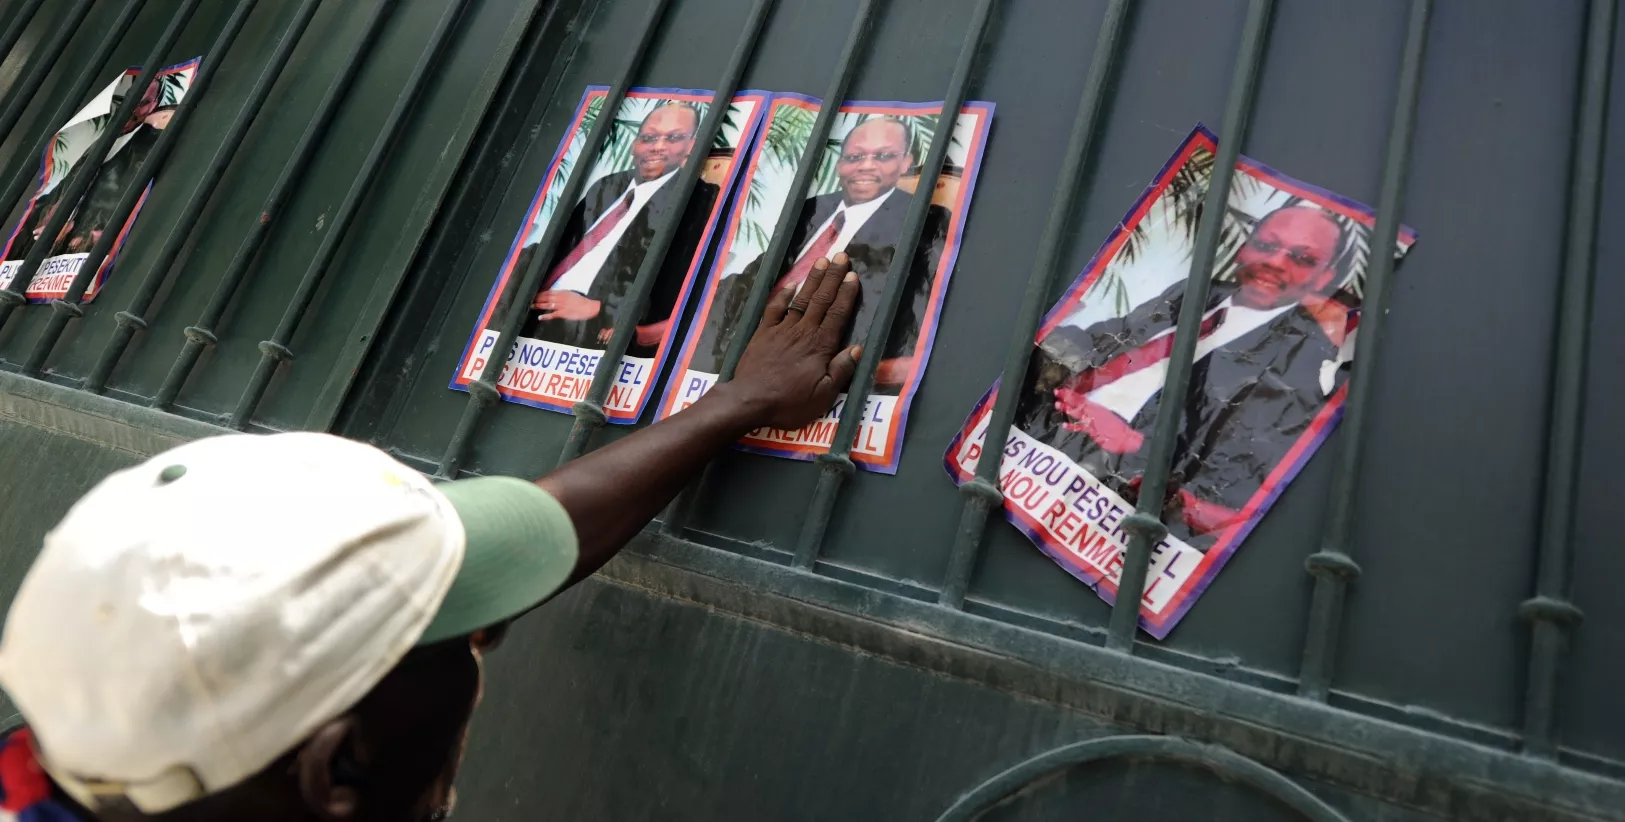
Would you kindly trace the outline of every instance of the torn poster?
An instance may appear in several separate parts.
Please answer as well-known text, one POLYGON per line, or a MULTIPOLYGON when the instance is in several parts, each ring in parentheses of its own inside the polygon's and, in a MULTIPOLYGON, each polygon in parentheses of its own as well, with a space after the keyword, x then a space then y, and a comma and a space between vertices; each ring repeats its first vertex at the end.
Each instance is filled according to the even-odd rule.
MULTIPOLYGON (((81 298, 88 303, 98 294, 111 272, 119 250, 145 201, 146 192, 121 226, 110 225, 118 201, 161 136, 198 73, 198 58, 159 70, 116 137, 81 203, 55 238, 50 239, 50 251, 33 276, 24 294, 33 303, 64 297, 95 243, 109 230, 120 234, 81 298)), ((64 182, 107 128, 113 111, 120 106, 142 70, 133 66, 120 74, 56 132, 43 157, 35 191, 15 223, 11 225, 0 261, 0 288, 8 287, 57 210, 64 182)))
MULTIPOLYGON (((1162 518, 1170 533, 1154 547, 1139 625, 1159 639, 1166 637, 1335 425, 1341 413, 1355 341, 1374 218, 1372 209, 1244 158, 1238 164, 1221 231, 1210 297, 1202 314, 1190 387, 1177 437, 1162 518)), ((1198 125, 1041 325, 998 474, 1006 516, 1053 560, 1113 602, 1128 539, 1122 520, 1135 510, 1191 261, 1202 203, 1215 165, 1215 135, 1198 125)), ((997 386, 984 396, 948 450, 945 463, 956 484, 970 481, 978 464, 997 386)), ((1401 257, 1416 239, 1415 231, 1403 227, 1395 256, 1401 257)))

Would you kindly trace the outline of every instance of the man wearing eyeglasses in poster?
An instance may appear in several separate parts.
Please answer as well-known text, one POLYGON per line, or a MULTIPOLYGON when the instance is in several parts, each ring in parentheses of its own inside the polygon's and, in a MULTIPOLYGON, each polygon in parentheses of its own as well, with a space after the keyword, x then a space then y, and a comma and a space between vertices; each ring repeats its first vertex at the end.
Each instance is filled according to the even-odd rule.
MULTIPOLYGON (((880 307, 886 279, 914 195, 898 188, 898 181, 915 166, 913 129, 902 119, 876 115, 862 121, 845 136, 835 165, 840 190, 804 200, 775 290, 804 281, 815 260, 845 252, 862 288, 860 303, 844 344, 857 344, 865 340, 874 316, 880 307)), ((875 394, 898 394, 913 369, 917 339, 929 310, 932 283, 944 249, 951 216, 948 210, 934 204, 929 210, 922 237, 909 273, 904 297, 875 376, 875 394)), ((720 364, 761 262, 759 258, 719 284, 717 306, 696 350, 712 353, 720 364)))
MULTIPOLYGON (((1349 249, 1359 228, 1312 204, 1294 204, 1274 210, 1259 220, 1235 255, 1235 279, 1214 282, 1199 330, 1190 386, 1177 436, 1163 520, 1176 538, 1204 548, 1224 529, 1245 519, 1245 507, 1344 381, 1357 298, 1340 287, 1351 278, 1349 249)), ((1065 321, 1043 337, 1035 349, 1016 423, 1022 431, 1066 455, 1128 501, 1135 502, 1146 464, 1185 286, 1183 281, 1127 313, 1084 328, 1065 321)))
MULTIPOLYGON (((519 336, 574 346, 601 349, 608 341, 622 306, 629 302, 632 285, 656 233, 684 203, 678 202, 675 178, 691 152, 701 116, 696 107, 670 101, 655 108, 643 119, 631 148, 632 168, 607 175, 591 184, 570 215, 563 236, 519 336)), ((719 187, 700 178, 686 206, 652 292, 649 308, 642 318, 628 353, 643 356, 659 345, 666 332, 688 268, 718 193, 719 187)), ((545 226, 535 226, 514 266, 517 277, 530 265, 545 226)))

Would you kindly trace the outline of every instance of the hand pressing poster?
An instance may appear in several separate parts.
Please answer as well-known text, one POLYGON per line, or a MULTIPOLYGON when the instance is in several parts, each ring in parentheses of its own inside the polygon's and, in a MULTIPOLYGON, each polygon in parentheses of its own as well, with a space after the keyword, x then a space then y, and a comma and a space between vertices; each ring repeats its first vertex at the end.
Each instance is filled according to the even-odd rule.
MULTIPOLYGON (((1193 370, 1161 518, 1170 532, 1154 549, 1139 624, 1154 637, 1165 638, 1334 426, 1342 411, 1375 221, 1371 209, 1243 158, 1238 164, 1222 227, 1210 298, 1202 315, 1193 370)), ((1109 601, 1114 600, 1128 538, 1122 520, 1135 509, 1192 256, 1200 211, 1215 164, 1215 136, 1198 125, 1041 326, 999 472, 1006 516, 1050 557, 1109 601)), ((995 394, 988 391, 946 453, 947 469, 957 484, 971 480, 978 463, 995 394)), ((1396 259, 1414 243, 1416 232, 1402 228, 1396 259)))
MULTIPOLYGON (((677 231, 654 284, 647 310, 638 318, 635 332, 604 406, 610 423, 633 423, 641 414, 673 338, 671 325, 680 317, 693 279, 736 173, 736 159, 756 135, 768 94, 745 91, 734 98, 686 206, 678 198, 676 179, 692 150, 696 132, 712 102, 712 92, 674 89, 633 89, 618 109, 610 136, 590 167, 581 199, 570 206, 563 236, 536 293, 518 295, 528 306, 526 319, 506 352, 507 360, 498 380, 498 389, 507 400, 566 413, 587 395, 597 364, 620 314, 631 308, 633 282, 658 229, 677 215, 677 231)), ((607 86, 588 88, 488 295, 451 387, 464 390, 495 352, 495 304, 510 278, 521 278, 532 262, 565 186, 607 96, 607 86)))
MULTIPOLYGON (((775 274, 774 289, 802 283, 816 259, 846 252, 863 289, 846 345, 863 342, 880 304, 888 270, 916 191, 920 166, 936 138, 951 141, 901 303, 851 453, 856 464, 874 472, 896 473, 909 406, 928 360, 940 310, 954 264, 993 113, 992 103, 968 103, 950 131, 939 128, 942 103, 849 102, 841 108, 807 198, 800 202, 783 268, 775 274)), ((661 418, 689 406, 715 384, 778 219, 821 104, 817 100, 797 95, 775 95, 762 139, 751 160, 676 369, 661 404, 661 418)), ((743 450, 809 461, 830 448, 845 399, 843 394, 825 417, 798 431, 764 429, 752 432, 739 445, 743 450)))
MULTIPOLYGON (((42 302, 64 296, 95 243, 108 231, 119 231, 117 240, 85 292, 82 301, 92 301, 110 274, 120 246, 144 204, 145 192, 123 225, 110 225, 118 201, 169 124, 196 75, 200 61, 195 59, 160 70, 127 120, 119 126, 120 131, 77 210, 50 242, 51 248, 24 293, 31 302, 42 302)), ((107 128, 111 117, 135 83, 142 68, 135 66, 124 71, 57 131, 43 156, 38 185, 19 219, 9 231, 0 264, 0 289, 9 285, 37 243, 45 241, 41 235, 58 208, 64 182, 107 128)))

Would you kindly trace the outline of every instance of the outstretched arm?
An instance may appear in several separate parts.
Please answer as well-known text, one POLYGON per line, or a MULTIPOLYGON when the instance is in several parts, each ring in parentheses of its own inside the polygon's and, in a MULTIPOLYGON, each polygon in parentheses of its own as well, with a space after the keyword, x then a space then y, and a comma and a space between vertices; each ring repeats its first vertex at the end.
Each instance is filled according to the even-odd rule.
POLYGON ((799 296, 791 289, 783 289, 771 300, 731 382, 719 384, 684 411, 567 464, 536 482, 568 510, 578 535, 580 556, 572 581, 579 581, 603 565, 648 523, 712 459, 757 427, 799 428, 827 412, 852 377, 860 351, 855 347, 838 350, 860 289, 844 255, 837 255, 838 262, 819 261, 799 296))

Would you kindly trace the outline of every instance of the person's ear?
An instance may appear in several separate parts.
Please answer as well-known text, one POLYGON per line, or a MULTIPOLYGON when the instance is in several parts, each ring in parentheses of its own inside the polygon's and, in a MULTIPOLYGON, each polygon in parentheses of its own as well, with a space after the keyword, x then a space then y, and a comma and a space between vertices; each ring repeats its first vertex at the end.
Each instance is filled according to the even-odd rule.
POLYGON ((334 777, 348 749, 353 749, 353 740, 358 726, 353 715, 345 715, 321 725, 300 748, 296 761, 296 770, 302 802, 320 819, 341 822, 355 818, 359 807, 359 793, 356 787, 334 777))

